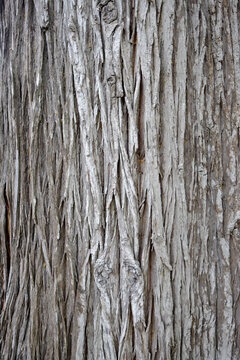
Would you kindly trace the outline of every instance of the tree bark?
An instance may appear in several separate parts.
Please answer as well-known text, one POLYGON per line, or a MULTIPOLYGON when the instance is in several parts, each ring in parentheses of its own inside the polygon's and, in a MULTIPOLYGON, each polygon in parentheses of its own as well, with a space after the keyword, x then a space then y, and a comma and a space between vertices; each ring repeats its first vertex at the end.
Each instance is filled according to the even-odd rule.
POLYGON ((0 0, 0 7, 0 216, 0 261, 1 333, 0 342, 2 359, 145 359, 240 359, 240 349, 240 97, 239 2, 235 0, 51 0, 0 0))

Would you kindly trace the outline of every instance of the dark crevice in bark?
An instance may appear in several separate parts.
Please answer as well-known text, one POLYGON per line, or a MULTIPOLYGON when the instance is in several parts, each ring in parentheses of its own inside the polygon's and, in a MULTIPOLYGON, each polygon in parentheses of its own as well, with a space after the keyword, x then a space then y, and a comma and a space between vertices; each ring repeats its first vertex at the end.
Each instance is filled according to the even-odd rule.
POLYGON ((134 33, 132 35, 132 71, 133 79, 136 73, 135 71, 136 59, 137 43, 137 26, 135 26, 134 29, 134 33))
POLYGON ((139 97, 139 101, 137 113, 137 119, 138 139, 138 147, 137 154, 140 162, 143 161, 144 161, 145 155, 145 146, 144 141, 145 135, 145 131, 143 119, 144 105, 144 93, 143 82, 142 73, 140 69, 140 82, 139 97))
POLYGON ((0 14, 1 16, 4 10, 5 4, 5 0, 0 0, 0 14))
POLYGON ((4 190, 5 209, 5 239, 6 257, 7 272, 6 275, 8 280, 10 270, 11 256, 11 248, 10 241, 11 243, 10 224, 10 205, 7 192, 7 186, 5 183, 4 190))
MULTIPOLYGON (((173 43, 172 50, 172 56, 171 60, 172 70, 171 77, 172 75, 172 86, 173 92, 175 95, 176 87, 176 55, 177 51, 178 35, 178 17, 176 13, 174 15, 173 28, 173 32, 172 45, 173 43)), ((178 125, 177 128, 178 130, 178 125)))

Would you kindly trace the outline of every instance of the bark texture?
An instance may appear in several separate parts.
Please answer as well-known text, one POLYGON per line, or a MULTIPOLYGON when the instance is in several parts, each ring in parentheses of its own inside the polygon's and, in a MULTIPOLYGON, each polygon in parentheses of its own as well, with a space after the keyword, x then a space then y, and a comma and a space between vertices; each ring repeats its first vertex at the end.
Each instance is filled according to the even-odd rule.
POLYGON ((240 84, 240 52, 239 48, 240 2, 234 0, 0 0, 0 237, 1 359, 125 359, 222 359, 240 359, 240 84))

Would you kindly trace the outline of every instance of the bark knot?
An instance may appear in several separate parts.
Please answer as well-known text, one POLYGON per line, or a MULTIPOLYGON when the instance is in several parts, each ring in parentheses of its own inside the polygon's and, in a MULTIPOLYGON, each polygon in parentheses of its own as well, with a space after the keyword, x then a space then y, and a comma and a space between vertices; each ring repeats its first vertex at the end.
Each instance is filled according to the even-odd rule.
POLYGON ((107 24, 109 24, 116 20, 118 16, 118 13, 117 8, 115 2, 116 1, 110 1, 106 3, 106 1, 102 1, 104 2, 101 2, 102 6, 102 9, 100 6, 102 13, 102 17, 103 21, 107 24))
POLYGON ((95 281, 100 291, 107 288, 109 283, 110 274, 112 273, 112 270, 110 266, 110 260, 108 259, 98 259, 95 266, 94 273, 95 281))
POLYGON ((111 97, 116 97, 116 85, 117 79, 116 81, 116 77, 113 73, 113 75, 109 76, 107 80, 107 82, 109 86, 111 94, 111 97))
POLYGON ((130 262, 126 260, 124 263, 127 273, 127 282, 129 287, 132 292, 133 289, 133 292, 135 288, 139 288, 139 285, 142 284, 143 280, 141 269, 137 263, 136 264, 130 263, 130 262))
POLYGON ((97 0, 96 2, 97 8, 101 10, 102 7, 108 4, 111 0, 97 0))

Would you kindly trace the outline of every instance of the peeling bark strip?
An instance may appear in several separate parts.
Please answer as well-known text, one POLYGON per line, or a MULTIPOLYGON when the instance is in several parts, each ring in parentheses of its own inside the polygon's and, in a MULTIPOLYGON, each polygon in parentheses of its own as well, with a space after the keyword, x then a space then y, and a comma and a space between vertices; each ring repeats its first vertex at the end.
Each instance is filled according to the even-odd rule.
POLYGON ((28 0, 0 1, 0 239, 0 354, 1 359, 139 359, 240 359, 240 163, 240 92, 239 1, 137 0, 28 0))

